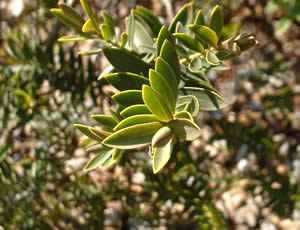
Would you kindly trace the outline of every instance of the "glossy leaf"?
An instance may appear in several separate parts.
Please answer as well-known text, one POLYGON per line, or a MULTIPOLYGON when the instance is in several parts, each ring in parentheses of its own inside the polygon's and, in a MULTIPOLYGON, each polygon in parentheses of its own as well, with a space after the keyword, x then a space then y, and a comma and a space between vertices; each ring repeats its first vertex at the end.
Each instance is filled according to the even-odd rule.
POLYGON ((228 24, 224 26, 223 27, 222 33, 221 34, 221 39, 220 37, 219 42, 220 42, 224 41, 234 36, 239 32, 241 25, 240 23, 231 23, 229 24, 228 24))
POLYGON ((107 26, 108 26, 110 33, 110 34, 112 37, 113 39, 115 36, 115 23, 111 17, 103 11, 101 13, 104 21, 107 26))
POLYGON ((163 59, 160 57, 158 57, 155 64, 155 70, 163 76, 169 84, 171 88, 173 93, 175 96, 176 99, 178 95, 178 87, 177 89, 178 84, 177 82, 176 75, 173 70, 171 66, 163 59))
POLYGON ((102 143, 110 147, 122 149, 132 149, 146 146, 146 145, 150 144, 153 136, 163 125, 159 122, 152 122, 150 123, 140 124, 128 127, 120 130, 114 133, 105 139, 102 143))
POLYGON ((213 30, 206 26, 200 25, 192 25, 188 26, 195 34, 197 38, 206 43, 216 48, 217 48, 218 38, 217 34, 213 30))
POLYGON ((174 118, 182 118, 187 119, 193 122, 194 120, 191 114, 187 111, 183 111, 176 113, 174 116, 174 118))
POLYGON ((85 171, 89 171, 101 166, 104 162, 112 156, 114 149, 111 149, 104 146, 102 151, 100 150, 98 154, 91 159, 86 165, 84 169, 85 171))
POLYGON ((119 49, 111 48, 104 48, 103 51, 106 57, 113 66, 117 69, 122 72, 133 72, 131 73, 142 74, 147 77, 150 66, 139 58, 131 53, 127 51, 119 49))
POLYGON ((112 160, 115 161, 119 161, 124 153, 125 151, 126 150, 118 149, 114 149, 112 156, 112 160))
POLYGON ((102 71, 97 80, 101 80, 108 74, 114 71, 114 69, 113 65, 109 64, 111 65, 109 65, 102 71))
POLYGON ((82 31, 85 33, 95 33, 97 32, 91 20, 92 19, 88 19, 84 24, 82 27, 82 31))
POLYGON ((87 1, 88 0, 80 0, 80 2, 85 12, 91 21, 95 29, 95 30, 99 32, 99 27, 97 17, 93 11, 90 7, 87 1))
POLYGON ((161 74, 154 70, 150 69, 149 74, 149 78, 151 86, 154 90, 156 90, 165 101, 167 105, 171 112, 172 113, 176 112, 175 111, 175 109, 176 101, 177 99, 172 90, 170 84, 170 82, 166 81, 166 80, 161 74))
POLYGON ((218 110, 224 108, 227 104, 224 99, 220 95, 215 92, 214 91, 202 88, 190 87, 184 87, 184 92, 189 95, 194 95, 199 101, 200 106, 200 110, 211 111, 213 111, 218 110))
POLYGON ((160 54, 160 57, 164 59, 171 67, 173 69, 176 76, 177 84, 179 81, 180 71, 180 67, 177 54, 173 45, 167 40, 165 40, 162 46, 160 54))
POLYGON ((119 123, 111 116, 102 114, 99 114, 95 115, 90 116, 101 125, 105 127, 107 127, 112 129, 119 123))
POLYGON ((168 142, 163 145, 161 145, 157 147, 152 147, 153 163, 153 171, 155 175, 157 173, 166 165, 170 158, 176 142, 176 138, 173 134, 172 136, 168 141, 168 142))
POLYGON ((128 40, 128 34, 126 32, 122 32, 121 37, 121 47, 124 48, 125 47, 128 40))
POLYGON ((129 106, 137 104, 143 104, 142 91, 140 90, 126 90, 112 96, 112 99, 116 101, 119 104, 126 107, 129 106))
POLYGON ((139 115, 134 115, 127 118, 121 121, 114 129, 114 131, 117 131, 124 128, 139 124, 148 123, 158 121, 158 120, 154 115, 150 114, 137 114, 139 115))
POLYGON ((158 35, 157 40, 157 46, 156 53, 157 57, 160 56, 161 49, 163 44, 166 39, 170 41, 173 44, 175 44, 175 41, 172 34, 171 34, 165 26, 162 26, 162 27, 158 35))
POLYGON ((111 38, 110 31, 108 25, 104 24, 101 24, 100 27, 101 32, 102 36, 105 41, 109 41, 111 38))
POLYGON ((165 101, 159 94, 159 93, 150 87, 146 85, 144 85, 142 89, 142 95, 144 102, 148 108, 152 113, 154 115, 160 120, 163 121, 167 121, 165 122, 172 120, 172 114, 165 101))
POLYGON ((152 139, 152 140, 151 144, 153 148, 154 147, 160 146, 166 144, 173 135, 173 132, 171 128, 167 126, 164 126, 156 132, 152 139))
POLYGON ((206 53, 206 61, 211 65, 216 66, 221 64, 221 63, 217 56, 211 51, 207 50, 206 53))
POLYGON ((198 52, 202 53, 204 50, 204 48, 202 44, 195 38, 187 34, 181 33, 174 33, 173 35, 177 38, 187 47, 197 52, 198 52))
POLYGON ((99 167, 103 169, 107 168, 115 164, 116 163, 118 162, 115 160, 113 160, 112 156, 109 158, 100 165, 99 167))
POLYGON ((129 17, 125 22, 126 22, 126 26, 128 35, 128 45, 130 50, 132 50, 134 45, 134 39, 135 29, 134 14, 132 10, 131 13, 129 17))
POLYGON ((81 33, 81 26, 82 25, 78 24, 71 19, 65 15, 62 9, 51 9, 51 13, 56 17, 57 17, 59 21, 60 21, 64 24, 68 26, 78 32, 81 33))
POLYGON ((175 31, 177 22, 179 21, 185 26, 186 26, 193 23, 194 18, 194 14, 195 8, 194 2, 192 2, 187 4, 186 4, 176 15, 172 21, 169 27, 169 29, 173 34, 175 31))
POLYGON ((199 56, 195 56, 197 57, 194 57, 191 61, 188 66, 189 71, 193 73, 200 73, 202 69, 203 65, 202 67, 202 61, 200 57, 199 56))
POLYGON ((146 105, 142 104, 136 104, 138 105, 133 105, 126 108, 120 113, 123 118, 124 116, 124 118, 139 114, 151 114, 151 112, 149 110, 146 105))
POLYGON ((224 17, 222 8, 218 5, 217 5, 212 12, 210 16, 209 25, 210 28, 215 31, 218 37, 220 38, 224 23, 224 17))
POLYGON ((121 115, 117 112, 116 112, 109 108, 109 111, 112 117, 119 123, 122 119, 121 115))
POLYGON ((80 26, 82 26, 84 24, 84 20, 81 15, 80 15, 78 11, 77 11, 72 7, 62 2, 57 3, 67 17, 69 17, 74 22, 80 26))
MULTIPOLYGON (((145 23, 147 25, 140 24, 142 23, 136 20, 135 23, 135 32, 134 39, 134 43, 138 48, 141 45, 147 45, 152 46, 154 43, 152 38, 152 34, 147 31, 146 26, 149 26, 145 23)), ((139 16, 134 16, 137 17, 139 16)))
POLYGON ((121 91, 133 89, 141 90, 143 84, 149 85, 150 84, 148 79, 140 75, 135 74, 127 72, 116 72, 118 73, 114 73, 106 75, 105 78, 107 81, 117 89, 121 91))
POLYGON ((97 128, 89 127, 90 132, 94 135, 102 139, 103 139, 110 135, 112 133, 98 129, 97 128))
POLYGON ((70 42, 77 41, 81 41, 89 39, 89 38, 84 36, 78 35, 67 35, 69 36, 64 36, 59 38, 58 41, 61 42, 70 42))
POLYGON ((178 118, 169 123, 168 126, 172 129, 175 134, 175 136, 179 138, 187 141, 191 141, 197 138, 200 134, 200 128, 193 122, 187 119, 182 118, 178 118))
POLYGON ((175 109, 175 112, 178 113, 184 111, 186 111, 189 105, 189 104, 187 101, 186 103, 180 104, 177 105, 175 109))
POLYGON ((156 16, 152 14, 152 12, 148 9, 141 6, 137 6, 137 8, 136 13, 144 19, 149 25, 152 29, 155 35, 157 36, 162 26, 162 25, 159 20, 156 16))
POLYGON ((102 48, 93 50, 86 51, 82 51, 78 52, 79 55, 86 56, 96 55, 97 54, 102 53, 103 49, 102 51, 102 48))
POLYGON ((96 136, 93 132, 92 133, 90 129, 91 127, 79 124, 75 124, 74 127, 76 128, 82 133, 86 136, 90 138, 99 142, 101 142, 103 139, 97 135, 96 136))
POLYGON ((186 96, 182 96, 178 97, 177 104, 178 105, 184 104, 187 103, 186 107, 185 108, 186 111, 190 112, 193 117, 197 116, 200 111, 200 107, 199 102, 195 96, 191 95, 184 95, 186 96))
POLYGON ((197 13, 194 23, 196 25, 205 25, 205 21, 203 13, 201 9, 197 12, 197 13))

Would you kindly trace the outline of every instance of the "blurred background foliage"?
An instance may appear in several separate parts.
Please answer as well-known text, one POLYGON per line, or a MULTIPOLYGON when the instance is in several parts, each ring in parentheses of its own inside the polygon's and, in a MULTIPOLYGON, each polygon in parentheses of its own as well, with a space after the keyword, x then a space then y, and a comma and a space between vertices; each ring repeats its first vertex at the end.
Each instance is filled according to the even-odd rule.
MULTIPOLYGON (((300 229, 300 134, 299 129, 300 109, 299 80, 300 32, 300 6, 297 0, 219 0, 195 0, 196 6, 208 13, 218 2, 224 9, 226 23, 241 27, 241 31, 252 31, 259 42, 257 46, 232 62, 231 71, 209 73, 209 77, 232 103, 222 111, 201 113, 197 120, 203 133, 195 142, 178 145, 168 165, 157 175, 153 175, 149 155, 142 151, 133 151, 122 158, 120 165, 104 170, 96 170, 85 174, 82 169, 90 157, 78 144, 81 135, 75 131, 72 124, 90 122, 90 114, 106 112, 112 102, 110 98, 113 89, 104 82, 98 82, 97 78, 107 63, 101 56, 80 57, 77 53, 80 48, 94 46, 88 43, 72 44, 60 44, 55 40, 69 31, 48 13, 50 8, 57 7, 57 0, 28 1, 24 0, 1 1, 0 10, 1 27, 0 42, 0 228, 7 229, 240 229, 293 229, 300 229)), ((124 18, 137 3, 151 9, 166 24, 186 1, 155 0, 89 1, 94 9, 105 9, 118 23, 122 31, 124 18)), ((81 11, 79 1, 67 1, 81 11)))

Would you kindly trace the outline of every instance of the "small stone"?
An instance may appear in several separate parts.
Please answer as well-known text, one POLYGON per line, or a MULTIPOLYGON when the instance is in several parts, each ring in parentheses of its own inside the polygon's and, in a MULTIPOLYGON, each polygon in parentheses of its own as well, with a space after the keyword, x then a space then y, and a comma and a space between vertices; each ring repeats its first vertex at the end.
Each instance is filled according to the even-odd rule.
POLYGON ((287 156, 289 151, 290 145, 289 146, 289 142, 286 141, 280 146, 279 150, 279 154, 283 156, 287 156))

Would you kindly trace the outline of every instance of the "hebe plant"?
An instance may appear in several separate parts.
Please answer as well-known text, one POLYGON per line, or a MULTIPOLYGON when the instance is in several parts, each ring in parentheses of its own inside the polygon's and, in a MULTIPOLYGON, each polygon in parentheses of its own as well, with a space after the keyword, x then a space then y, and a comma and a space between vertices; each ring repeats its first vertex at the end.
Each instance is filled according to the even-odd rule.
POLYGON ((195 15, 195 6, 193 2, 185 5, 177 14, 168 28, 160 23, 157 17, 152 14, 150 10, 139 6, 125 19, 126 31, 118 37, 115 32, 115 22, 102 10, 100 19, 85 0, 80 0, 81 4, 88 18, 86 22, 75 9, 63 3, 59 3, 59 9, 52 9, 52 13, 62 22, 76 31, 78 35, 65 36, 58 40, 62 42, 88 40, 93 40, 98 43, 100 48, 96 50, 79 52, 84 55, 103 53, 110 63, 100 76, 100 79, 104 78, 119 91, 111 97, 117 104, 117 110, 110 109, 110 115, 98 114, 92 116, 103 129, 78 124, 74 125, 87 137, 81 141, 82 146, 87 146, 89 151, 97 154, 85 167, 85 170, 91 170, 99 167, 104 168, 118 162, 126 150, 140 148, 148 146, 153 160, 153 172, 157 173, 164 167, 170 158, 176 142, 181 141, 192 141, 200 135, 200 129, 194 121, 200 110, 207 111, 212 111, 220 109, 227 105, 225 100, 212 85, 206 76, 206 72, 212 70, 218 71, 230 69, 225 61, 236 57, 256 44, 254 37, 249 33, 237 34, 237 29, 231 25, 224 25, 223 12, 221 6, 216 6, 212 12, 207 23, 201 9, 195 15))

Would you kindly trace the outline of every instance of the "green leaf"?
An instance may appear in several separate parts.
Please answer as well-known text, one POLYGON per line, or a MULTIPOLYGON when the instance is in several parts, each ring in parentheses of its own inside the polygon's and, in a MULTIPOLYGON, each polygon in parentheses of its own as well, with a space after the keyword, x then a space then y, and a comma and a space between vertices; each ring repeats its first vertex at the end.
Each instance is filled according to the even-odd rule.
POLYGON ((212 66, 208 69, 210 70, 217 71, 223 71, 230 70, 230 66, 223 62, 221 63, 217 66, 212 66))
POLYGON ((128 35, 128 41, 129 49, 132 50, 134 45, 134 39, 135 29, 135 25, 134 14, 132 10, 131 13, 129 17, 130 18, 125 20, 126 24, 127 31, 128 35))
POLYGON ((125 47, 128 40, 128 34, 126 32, 122 32, 121 37, 121 47, 124 48, 125 47))
POLYGON ((156 53, 157 57, 160 55, 161 49, 165 40, 167 39, 168 40, 173 44, 175 44, 175 41, 172 35, 165 26, 162 26, 157 38, 157 46, 156 53))
POLYGON ((241 25, 240 23, 231 23, 229 24, 228 24, 224 26, 221 34, 221 39, 220 37, 219 42, 221 42, 226 40, 234 36, 239 32, 241 25))
POLYGON ((178 119, 178 118, 182 118, 187 119, 193 122, 193 118, 191 114, 187 111, 182 111, 177 113, 173 116, 178 119))
POLYGON ((111 64, 107 66, 102 72, 99 76, 97 80, 101 80, 108 74, 114 71, 114 69, 113 64, 112 66, 111 64))
POLYGON ((113 37, 111 38, 115 38, 115 23, 111 17, 103 11, 101 13, 104 21, 107 26, 108 26, 110 33, 110 35, 113 37))
POLYGON ((215 31, 218 37, 220 38, 221 34, 224 24, 224 17, 222 8, 218 5, 217 5, 212 12, 210 16, 209 25, 210 28, 215 31))
POLYGON ((85 51, 81 51, 77 54, 84 56, 89 56, 97 54, 102 53, 103 49, 102 51, 102 48, 93 50, 85 51))
POLYGON ((137 104, 143 104, 142 91, 140 90, 126 90, 112 96, 112 99, 116 101, 119 104, 126 107, 129 106, 137 104))
POLYGON ((151 114, 151 113, 147 107, 146 105, 142 104, 136 104, 138 105, 133 105, 126 108, 120 113, 123 118, 124 116, 124 118, 139 114, 151 114))
POLYGON ((218 58, 212 51, 206 50, 206 61, 211 65, 216 66, 221 64, 220 60, 218 58))
POLYGON ((62 9, 57 9, 53 8, 55 9, 51 9, 51 13, 60 21, 64 24, 68 26, 76 31, 80 33, 82 33, 81 29, 81 25, 78 24, 65 15, 62 9))
POLYGON ((61 42, 67 42, 80 41, 89 39, 89 38, 84 36, 78 35, 67 35, 69 36, 64 36, 59 38, 58 41, 61 42))
POLYGON ((193 117, 197 116, 200 111, 200 107, 199 102, 195 96, 191 95, 186 95, 184 96, 179 96, 177 101, 177 105, 185 104, 187 103, 186 107, 185 108, 186 111, 190 112, 193 117))
POLYGON ((162 46, 160 54, 160 57, 164 59, 171 67, 173 69, 176 76, 177 84, 178 85, 180 78, 179 80, 180 72, 180 67, 177 54, 174 47, 171 42, 170 42, 167 40, 165 40, 162 46))
POLYGON ((185 94, 192 95, 194 95, 199 101, 200 106, 200 110, 211 111, 219 110, 220 109, 224 108, 227 104, 223 98, 218 94, 215 92, 214 91, 202 88, 188 87, 184 87, 184 90, 185 94))
POLYGON ((117 69, 122 72, 133 72, 131 73, 142 74, 147 77, 150 66, 139 58, 134 55, 131 53, 125 50, 118 49, 112 48, 104 48, 103 51, 106 57, 113 66, 117 69))
POLYGON ((202 53, 204 50, 204 48, 202 44, 195 38, 187 34, 181 33, 174 33, 173 35, 177 38, 187 47, 197 52, 198 52, 202 53))
POLYGON ((90 128, 93 128, 91 127, 79 124, 75 124, 74 127, 76 128, 82 133, 86 136, 90 138, 99 142, 101 142, 103 139, 97 135, 92 132, 91 132, 90 128))
POLYGON ((57 3, 67 17, 69 17, 74 22, 80 26, 82 26, 84 24, 84 20, 80 14, 72 7, 62 2, 57 3))
POLYGON ((87 33, 95 33, 97 32, 95 28, 94 27, 93 23, 92 23, 91 19, 88 19, 84 24, 82 27, 82 32, 87 33))
POLYGON ((104 162, 112 156, 114 149, 111 149, 104 146, 102 146, 102 150, 100 150, 98 154, 89 161, 84 168, 85 171, 89 171, 101 166, 104 162))
POLYGON ((213 46, 213 47, 217 48, 218 38, 217 34, 213 30, 206 26, 200 25, 192 25, 188 26, 195 34, 197 38, 206 43, 209 45, 213 46))
POLYGON ((119 161, 125 152, 125 150, 119 149, 114 149, 112 156, 112 160, 115 161, 119 161))
POLYGON ((157 36, 162 26, 162 25, 157 17, 153 15, 151 11, 148 9, 141 6, 137 6, 137 8, 136 13, 146 21, 152 29, 155 35, 157 36))
POLYGON ((121 121, 114 129, 114 131, 117 131, 124 128, 139 124, 148 123, 158 121, 158 120, 154 115, 150 114, 137 114, 139 115, 134 115, 127 118, 121 121))
POLYGON ((195 25, 205 25, 205 21, 203 13, 201 9, 200 9, 197 14, 194 22, 195 25))
MULTIPOLYGON (((141 21, 139 21, 135 20, 135 31, 134 40, 134 44, 138 47, 142 45, 146 45, 151 46, 155 43, 152 38, 152 35, 153 37, 152 30, 150 34, 147 29, 146 29, 148 25, 144 22, 145 25, 141 24, 141 21)), ((135 18, 139 17, 140 16, 135 16, 135 18)), ((140 20, 142 20, 141 18, 140 20)), ((150 31, 150 28, 149 29, 150 31)))
POLYGON ((193 23, 194 18, 194 14, 195 8, 194 2, 192 2, 187 4, 186 4, 177 14, 172 21, 169 27, 169 30, 173 33, 175 32, 176 26, 179 21, 185 26, 186 26, 193 23))
POLYGON ((109 108, 109 111, 112 117, 119 123, 122 119, 121 115, 118 113, 109 108))
POLYGON ((176 102, 177 99, 172 90, 170 84, 170 82, 166 81, 166 80, 161 74, 154 70, 150 69, 149 73, 149 77, 150 83, 152 88, 157 91, 162 98, 164 98, 165 101, 171 113, 174 113, 175 112, 175 108, 176 102))
POLYGON ((171 128, 167 126, 164 126, 156 132, 152 139, 152 144, 151 142, 152 147, 157 147, 166 144, 173 135, 173 132, 171 128))
POLYGON ((169 84, 171 88, 173 93, 175 96, 176 99, 178 95, 178 87, 177 89, 178 84, 177 82, 176 75, 173 70, 171 66, 163 59, 160 57, 158 57, 155 64, 155 70, 163 76, 169 84))
POLYGON ((110 29, 109 31, 109 26, 105 24, 101 24, 100 27, 101 32, 102 36, 105 41, 109 41, 111 38, 110 29))
POLYGON ((200 73, 202 69, 203 65, 202 67, 202 61, 200 57, 199 56, 195 56, 197 57, 194 57, 191 61, 188 66, 189 71, 193 73, 200 73))
POLYGON ((170 158, 175 144, 176 142, 176 138, 173 134, 172 136, 168 141, 168 142, 163 145, 161 145, 157 147, 152 147, 153 163, 153 171, 155 175, 157 173, 166 165, 170 158))
POLYGON ((96 144, 99 143, 99 142, 85 136, 82 136, 79 141, 79 142, 78 146, 82 148, 86 148, 88 147, 96 144))
POLYGON ((187 101, 186 103, 180 104, 176 106, 175 110, 176 114, 180 112, 186 111, 189 105, 189 104, 187 101))
POLYGON ((102 114, 99 114, 95 115, 90 116, 95 120, 101 125, 108 128, 112 129, 119 123, 111 116, 102 114))
POLYGON ((169 121, 173 119, 173 118, 172 114, 163 98, 154 90, 150 87, 146 85, 144 85, 142 89, 142 95, 144 102, 148 108, 152 113, 152 114, 156 116, 159 120, 168 122, 169 121))
POLYGON ((112 133, 105 131, 101 130, 91 127, 89 127, 90 132, 94 135, 102 139, 103 139, 110 135, 112 133))
POLYGON ((108 137, 102 143, 110 147, 122 149, 132 149, 146 146, 146 145, 150 144, 153 136, 163 125, 159 122, 152 122, 150 123, 140 124, 128 127, 120 130, 114 133, 108 137))
POLYGON ((146 78, 140 75, 135 74, 127 72, 116 72, 118 73, 114 73, 106 75, 105 78, 107 81, 117 89, 121 91, 133 89, 140 90, 142 89, 142 85, 144 84, 149 85, 149 80, 146 78))
POLYGON ((106 168, 110 167, 111 166, 117 162, 118 161, 113 160, 113 158, 111 157, 109 158, 99 166, 99 167, 103 169, 106 168))
POLYGON ((97 17, 93 11, 90 7, 87 1, 88 0, 80 0, 80 2, 85 12, 89 18, 89 20, 90 18, 94 27, 98 34, 100 32, 99 29, 99 27, 97 17))
POLYGON ((197 138, 200 134, 200 128, 193 122, 187 119, 182 118, 178 118, 169 123, 168 126, 172 129, 175 134, 175 136, 179 138, 187 141, 191 141, 197 138))

